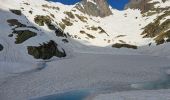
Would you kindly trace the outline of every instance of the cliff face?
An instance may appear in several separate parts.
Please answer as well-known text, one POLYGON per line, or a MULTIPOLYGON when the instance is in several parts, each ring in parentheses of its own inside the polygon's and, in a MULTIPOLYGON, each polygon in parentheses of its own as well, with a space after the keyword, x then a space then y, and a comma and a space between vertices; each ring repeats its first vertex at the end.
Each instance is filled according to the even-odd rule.
POLYGON ((86 14, 98 17, 98 16, 101 17, 105 17, 111 15, 112 13, 107 2, 107 0, 83 0, 75 6, 77 7, 76 8, 82 12, 86 14))
POLYGON ((152 0, 129 0, 131 1, 127 4, 125 9, 129 8, 136 9, 140 9, 142 13, 146 12, 151 9, 151 6, 148 2, 152 0))
MULTIPOLYGON (((160 2, 152 2, 152 0, 130 0, 130 2, 125 7, 126 10, 127 8, 132 8, 132 9, 140 9, 142 13, 148 12, 147 11, 152 10, 154 9, 154 5, 160 2), (151 2, 152 2, 152 3, 151 2)), ((167 0, 161 0, 161 2, 166 2, 167 0)))

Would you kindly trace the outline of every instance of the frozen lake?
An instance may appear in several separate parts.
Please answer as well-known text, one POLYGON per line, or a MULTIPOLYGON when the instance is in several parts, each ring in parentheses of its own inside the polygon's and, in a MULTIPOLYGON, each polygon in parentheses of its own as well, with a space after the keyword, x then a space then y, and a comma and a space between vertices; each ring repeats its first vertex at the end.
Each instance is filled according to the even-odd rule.
POLYGON ((81 91, 76 90, 78 91, 72 91, 64 93, 56 94, 42 97, 34 99, 30 99, 33 100, 83 100, 90 95, 90 92, 86 90, 81 90, 83 91, 79 90, 81 91))
POLYGON ((39 98, 33 99, 31 100, 85 100, 86 98, 91 96, 92 95, 96 95, 104 93, 108 93, 117 91, 120 91, 120 88, 122 88, 121 92, 122 91, 128 91, 128 89, 131 90, 153 90, 166 89, 170 89, 170 75, 166 75, 166 76, 156 81, 151 82, 147 82, 135 84, 130 84, 132 85, 127 87, 129 88, 124 88, 124 90, 122 85, 121 87, 120 85, 119 90, 116 90, 116 88, 112 90, 111 90, 112 88, 95 89, 91 88, 92 89, 87 89, 75 90, 67 92, 56 94, 45 96, 39 98))
MULTIPOLYGON (((99 54, 84 54, 78 53, 70 58, 46 63, 46 67, 42 70, 30 73, 19 74, 16 76, 5 81, 5 84, 1 84, 0 89, 0 96, 2 100, 25 100, 25 98, 29 99, 34 98, 44 97, 44 100, 48 100, 48 98, 53 98, 49 100, 55 100, 55 98, 69 97, 76 98, 86 98, 90 93, 98 94, 105 92, 105 93, 112 92, 125 91, 135 89, 141 89, 140 87, 141 85, 143 89, 148 84, 155 84, 154 87, 160 87, 165 86, 169 87, 169 79, 161 82, 157 81, 165 76, 163 69, 169 67, 169 59, 165 57, 161 57, 142 55, 121 55, 99 54), (86 91, 86 89, 91 89, 89 88, 98 89, 92 92, 86 91), (72 90, 76 90, 73 93, 72 90)), ((151 89, 149 88, 146 87, 146 89, 151 89)))

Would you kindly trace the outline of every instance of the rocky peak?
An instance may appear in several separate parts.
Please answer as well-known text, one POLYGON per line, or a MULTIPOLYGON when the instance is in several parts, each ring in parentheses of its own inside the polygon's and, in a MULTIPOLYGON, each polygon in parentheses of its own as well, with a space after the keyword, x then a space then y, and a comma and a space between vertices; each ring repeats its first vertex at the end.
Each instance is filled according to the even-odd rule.
MULTIPOLYGON (((144 13, 150 10, 153 10, 154 9, 154 5, 160 2, 154 1, 156 2, 150 2, 153 0, 130 0, 130 1, 125 7, 125 9, 129 8, 136 9, 140 9, 142 13, 144 13)), ((168 0, 161 0, 161 2, 165 2, 168 0)))
POLYGON ((127 8, 140 9, 142 13, 147 12, 150 8, 148 4, 149 3, 147 2, 151 0, 131 0, 130 1, 126 6, 126 10, 127 8))
POLYGON ((81 2, 76 5, 76 8, 82 12, 86 14, 98 17, 98 16, 101 17, 105 17, 111 15, 112 13, 109 7, 109 3, 108 5, 107 0, 82 0, 81 2))

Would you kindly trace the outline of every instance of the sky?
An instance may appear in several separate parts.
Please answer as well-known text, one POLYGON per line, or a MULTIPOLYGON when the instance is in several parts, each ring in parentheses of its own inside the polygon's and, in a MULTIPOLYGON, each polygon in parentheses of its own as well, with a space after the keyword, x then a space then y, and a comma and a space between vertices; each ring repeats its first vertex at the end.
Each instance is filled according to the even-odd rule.
MULTIPOLYGON (((125 4, 127 4, 129 0, 108 0, 108 3, 114 8, 119 9, 117 10, 122 10, 123 9, 125 4)), ((69 5, 74 4, 80 1, 81 0, 52 0, 50 1, 60 2, 64 4, 65 4, 69 5)))

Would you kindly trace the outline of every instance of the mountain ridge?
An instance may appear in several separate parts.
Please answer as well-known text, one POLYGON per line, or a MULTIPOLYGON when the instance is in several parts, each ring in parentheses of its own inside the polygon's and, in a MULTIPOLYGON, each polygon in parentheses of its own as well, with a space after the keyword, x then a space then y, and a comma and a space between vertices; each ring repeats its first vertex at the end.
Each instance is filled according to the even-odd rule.
POLYGON ((109 3, 108 5, 107 0, 81 0, 83 1, 79 1, 81 2, 77 4, 76 7, 77 9, 86 14, 98 17, 98 16, 101 17, 105 17, 111 15, 112 15, 111 9, 109 7, 109 3))
POLYGON ((155 7, 153 6, 162 2, 163 3, 169 0, 158 0, 154 2, 151 1, 153 0, 130 0, 130 1, 125 7, 125 9, 129 8, 134 9, 140 9, 142 13, 148 12, 148 11, 153 9, 155 7))
MULTIPOLYGON (((162 44, 169 42, 169 30, 167 30, 169 26, 169 16, 169 11, 168 7, 169 1, 158 3, 161 5, 154 6, 158 9, 152 9, 156 12, 149 16, 150 11, 143 13, 137 9, 128 9, 123 11, 119 11, 114 9, 109 8, 112 13, 111 15, 103 17, 96 17, 91 15, 85 14, 76 8, 77 5, 68 6, 60 3, 50 2, 44 0, 32 1, 34 0, 12 1, 7 0, 3 3, 1 3, 1 22, 4 24, 1 24, 1 30, 3 30, 1 36, 5 38, 5 41, 9 42, 8 44, 14 45, 14 47, 17 51, 17 47, 24 49, 24 54, 22 50, 23 55, 26 55, 31 59, 36 58, 42 59, 54 57, 61 57, 62 53, 66 53, 66 55, 69 55, 68 51, 73 51, 77 49, 82 49, 83 45, 88 46, 94 46, 112 48, 122 48, 139 49, 144 46, 154 46, 162 44), (49 45, 54 46, 51 48, 59 48, 53 50, 59 50, 58 55, 53 52, 46 55, 40 52, 45 52, 49 50, 45 48, 49 45), (156 35, 152 35, 153 32, 156 31, 159 26, 160 31, 156 35), (154 24, 158 26, 153 26, 151 23, 158 19, 154 24), (49 44, 51 40, 57 43, 56 47, 55 43, 49 44), (34 47, 32 50, 28 49, 29 46, 34 47), (154 30, 151 32, 147 30, 154 30), (159 9, 161 12, 156 11, 159 9), (42 3, 36 3, 40 1, 42 3), (3 28, 5 26, 8 28, 3 28), (30 55, 28 56, 28 51, 30 55), (10 42, 8 41, 10 38, 10 42)), ((4 48, 1 52, 5 51, 5 44, 0 43, 4 48)))

